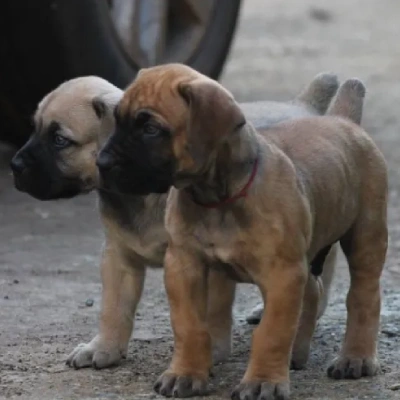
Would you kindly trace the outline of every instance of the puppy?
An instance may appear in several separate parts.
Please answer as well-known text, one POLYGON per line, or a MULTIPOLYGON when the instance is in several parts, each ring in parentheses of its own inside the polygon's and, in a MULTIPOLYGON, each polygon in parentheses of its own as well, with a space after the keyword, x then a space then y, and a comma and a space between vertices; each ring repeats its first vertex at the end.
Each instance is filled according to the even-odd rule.
MULTIPOLYGON (((105 229, 106 239, 101 264, 103 299, 99 334, 89 343, 80 344, 69 356, 67 363, 76 368, 91 366, 102 368, 117 364, 126 354, 132 330, 136 307, 141 296, 146 265, 162 266, 167 239, 163 223, 166 195, 131 196, 111 193, 100 188, 95 160, 97 152, 114 127, 113 108, 122 95, 122 91, 109 83, 97 77, 82 77, 64 83, 42 100, 35 114, 35 132, 29 141, 14 157, 11 164, 14 174, 16 187, 41 200, 46 200, 70 197, 95 189, 99 192, 100 212, 105 229)), ((243 104, 248 116, 258 126, 268 126, 285 119, 324 113, 338 87, 337 78, 331 74, 322 74, 317 76, 295 100, 289 103, 265 102, 243 104)), ((219 278, 219 273, 214 272, 210 283, 216 290, 210 290, 210 310, 208 319, 213 336, 215 360, 221 360, 230 353, 231 305, 234 295, 234 283, 219 278)), ((333 258, 326 269, 333 272, 334 262, 333 258)), ((331 250, 331 259, 336 255, 336 249, 331 250)))
POLYGON ((351 283, 347 301, 348 317, 346 335, 341 353, 329 368, 328 375, 338 379, 375 375, 379 367, 376 350, 380 310, 380 278, 387 247, 387 171, 384 158, 365 131, 349 119, 361 111, 365 89, 361 82, 355 79, 345 82, 341 90, 357 101, 354 105, 335 102, 329 112, 333 116, 305 118, 284 122, 260 132, 247 119, 231 94, 220 85, 186 66, 175 64, 144 69, 126 91, 116 110, 116 130, 97 157, 103 184, 127 193, 144 195, 169 191, 165 220, 169 239, 164 263, 166 288, 170 304, 175 346, 170 368, 155 383, 155 390, 164 396, 185 397, 206 393, 211 363, 212 336, 207 321, 207 277, 210 271, 220 271, 236 281, 255 283, 263 294, 265 309, 260 323, 254 332, 249 365, 241 383, 233 390, 232 399, 289 399, 289 366, 291 350, 299 345, 295 336, 304 319, 315 322, 320 302, 320 292, 314 275, 320 275, 328 252, 333 244, 339 242, 348 260, 351 276, 351 283))
POLYGON ((89 192, 98 187, 98 175, 95 160, 99 147, 108 137, 114 126, 113 110, 122 95, 122 91, 103 79, 93 76, 73 79, 62 84, 42 99, 34 116, 35 130, 26 144, 16 153, 11 162, 15 185, 18 190, 25 192, 40 200, 48 200, 73 197, 81 193, 89 192))

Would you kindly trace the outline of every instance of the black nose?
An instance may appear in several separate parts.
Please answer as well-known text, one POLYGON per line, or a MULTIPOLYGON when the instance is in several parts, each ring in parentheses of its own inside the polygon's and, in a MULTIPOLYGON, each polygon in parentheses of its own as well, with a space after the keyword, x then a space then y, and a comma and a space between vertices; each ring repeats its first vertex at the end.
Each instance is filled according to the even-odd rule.
POLYGON ((22 158, 17 156, 14 156, 10 163, 10 166, 13 172, 19 174, 17 173, 22 173, 26 167, 26 166, 22 158))
POLYGON ((100 152, 97 158, 96 163, 99 169, 104 170, 109 170, 114 166, 115 162, 115 161, 114 157, 110 154, 106 152, 100 152))

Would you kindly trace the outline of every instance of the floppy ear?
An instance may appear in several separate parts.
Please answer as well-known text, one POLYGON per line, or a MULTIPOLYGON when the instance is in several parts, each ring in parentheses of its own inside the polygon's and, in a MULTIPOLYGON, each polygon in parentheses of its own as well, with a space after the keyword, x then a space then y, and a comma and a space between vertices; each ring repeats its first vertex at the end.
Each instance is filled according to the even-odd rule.
POLYGON ((243 113, 230 92, 214 81, 210 79, 199 78, 187 83, 181 83, 178 88, 179 93, 189 105, 190 113, 187 132, 187 148, 196 163, 203 164, 213 150, 221 139, 227 136, 245 124, 245 118, 243 113))
POLYGON ((112 114, 115 108, 119 101, 122 97, 123 91, 116 91, 114 92, 110 92, 97 96, 92 99, 92 106, 98 118, 100 119, 107 115, 108 113, 112 114))

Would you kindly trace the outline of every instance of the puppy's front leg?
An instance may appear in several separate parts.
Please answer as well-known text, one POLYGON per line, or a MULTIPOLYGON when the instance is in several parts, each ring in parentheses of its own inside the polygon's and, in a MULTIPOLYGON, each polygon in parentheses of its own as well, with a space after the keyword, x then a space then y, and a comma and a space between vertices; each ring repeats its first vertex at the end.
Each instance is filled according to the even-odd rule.
POLYGON ((174 354, 168 370, 163 373, 154 385, 155 392, 167 397, 187 397, 205 394, 207 389, 207 380, 212 363, 211 340, 207 322, 207 269, 200 259, 183 248, 170 244, 167 250, 165 258, 165 284, 170 305, 171 321, 174 334, 174 354))
POLYGON ((232 400, 255 400, 259 399, 268 400, 288 400, 290 395, 289 380, 289 366, 291 350, 294 340, 301 311, 304 289, 307 279, 307 267, 305 262, 292 263, 285 260, 271 263, 265 270, 266 271, 258 282, 264 298, 268 292, 268 300, 259 326, 254 330, 250 360, 247 370, 241 382, 232 393, 232 400))
POLYGON ((107 242, 102 257, 101 270, 103 290, 102 297, 102 306, 100 322, 100 332, 88 343, 79 344, 68 357, 67 364, 75 368, 92 366, 99 369, 118 364, 122 358, 126 357, 129 340, 131 336, 136 308, 141 296, 145 277, 145 267, 140 259, 131 254, 127 255, 117 244, 107 242))
POLYGON ((230 356, 231 350, 232 311, 233 304, 235 297, 236 282, 230 279, 222 272, 215 270, 210 270, 208 276, 208 295, 207 320, 212 340, 213 360, 215 364, 225 360, 230 356))

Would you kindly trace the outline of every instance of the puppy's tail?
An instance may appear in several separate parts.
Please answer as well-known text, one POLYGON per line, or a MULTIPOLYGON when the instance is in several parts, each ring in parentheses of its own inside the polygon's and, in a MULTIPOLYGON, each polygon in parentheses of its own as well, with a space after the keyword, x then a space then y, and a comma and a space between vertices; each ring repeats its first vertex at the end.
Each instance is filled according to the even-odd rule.
POLYGON ((294 101, 305 105, 313 109, 318 114, 322 115, 326 112, 331 101, 333 97, 336 93, 338 89, 339 85, 338 79, 336 75, 332 73, 319 73, 310 83, 297 97, 294 101))
POLYGON ((327 111, 327 115, 335 115, 349 119, 359 125, 361 122, 364 102, 364 98, 366 93, 366 89, 363 83, 358 78, 353 78, 345 81, 340 87, 335 98, 327 111))

